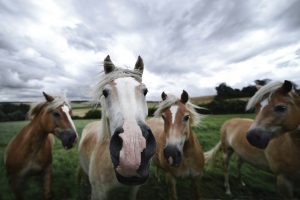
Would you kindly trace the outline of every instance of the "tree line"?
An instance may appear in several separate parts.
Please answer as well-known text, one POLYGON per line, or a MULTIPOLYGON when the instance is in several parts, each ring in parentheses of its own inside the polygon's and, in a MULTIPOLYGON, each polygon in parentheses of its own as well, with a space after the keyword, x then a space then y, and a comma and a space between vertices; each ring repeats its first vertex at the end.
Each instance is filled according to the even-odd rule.
MULTIPOLYGON (((241 114, 246 112, 245 109, 248 98, 254 95, 257 90, 255 85, 251 85, 244 87, 241 89, 233 88, 229 86, 225 83, 222 83, 215 87, 217 94, 213 101, 207 104, 198 105, 202 107, 207 108, 207 110, 199 110, 200 113, 205 114, 241 114)), ((30 107, 28 104, 22 103, 0 103, 0 121, 14 121, 25 120, 30 107)), ((77 119, 97 119, 101 118, 101 111, 98 109, 90 109, 83 117, 75 116, 72 118, 77 119)), ((152 116, 156 108, 154 107, 148 107, 148 116, 152 116)), ((262 85, 269 81, 267 78, 263 80, 256 80, 255 83, 262 85)))

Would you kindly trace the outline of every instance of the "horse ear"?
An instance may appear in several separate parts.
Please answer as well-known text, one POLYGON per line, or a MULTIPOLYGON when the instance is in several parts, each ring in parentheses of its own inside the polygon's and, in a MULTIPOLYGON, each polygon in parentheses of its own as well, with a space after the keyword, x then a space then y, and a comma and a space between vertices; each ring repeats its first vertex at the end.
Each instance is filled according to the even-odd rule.
POLYGON ((112 62, 109 55, 107 55, 107 56, 104 60, 104 68, 105 74, 107 74, 113 71, 114 71, 115 67, 115 66, 112 62))
POLYGON ((185 102, 186 104, 189 99, 189 96, 187 92, 184 90, 183 91, 181 95, 181 102, 185 104, 185 102))
POLYGON ((167 94, 164 93, 166 92, 162 92, 161 97, 163 101, 167 99, 167 94))
POLYGON ((143 60, 139 55, 136 63, 135 66, 135 68, 133 69, 138 70, 142 73, 143 73, 144 68, 144 64, 143 60))
POLYGON ((43 92, 43 94, 45 98, 48 102, 52 102, 54 100, 54 96, 53 98, 52 96, 47 94, 48 93, 43 92))
POLYGON ((289 93, 292 89, 293 87, 293 85, 291 81, 285 80, 282 86, 281 87, 281 91, 285 94, 289 93))

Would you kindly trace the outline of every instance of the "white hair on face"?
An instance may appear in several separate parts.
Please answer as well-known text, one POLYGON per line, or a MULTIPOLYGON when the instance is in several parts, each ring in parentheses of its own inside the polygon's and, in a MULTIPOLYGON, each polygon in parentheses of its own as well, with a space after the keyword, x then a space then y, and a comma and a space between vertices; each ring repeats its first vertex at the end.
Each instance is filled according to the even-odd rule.
POLYGON ((39 113, 44 106, 46 106, 45 110, 49 111, 53 110, 59 107, 60 106, 65 104, 66 105, 71 109, 71 106, 68 99, 64 96, 56 96, 58 97, 54 97, 54 100, 50 102, 46 101, 39 102, 32 104, 29 111, 28 110, 28 115, 29 119, 31 119, 35 117, 35 115, 39 113))
POLYGON ((104 86, 111 82, 112 81, 119 78, 131 77, 135 79, 139 82, 142 82, 142 73, 138 70, 132 70, 116 67, 112 72, 105 74, 103 74, 100 80, 93 91, 92 97, 94 104, 98 104, 102 95, 103 90, 104 86))
MULTIPOLYGON (((167 94, 167 98, 159 103, 158 107, 154 114, 155 117, 157 117, 161 116, 163 110, 177 103, 177 102, 181 100, 175 96, 176 95, 168 94, 167 94)), ((194 104, 192 104, 189 100, 185 105, 190 114, 191 120, 193 126, 197 126, 199 123, 202 116, 202 115, 197 112, 196 109, 204 109, 194 104)))
POLYGON ((278 81, 274 81, 269 83, 268 84, 263 86, 257 91, 253 97, 251 97, 247 104, 246 109, 247 110, 249 110, 255 107, 257 103, 259 103, 263 101, 264 99, 269 98, 271 97, 273 93, 283 85, 283 82, 278 81))

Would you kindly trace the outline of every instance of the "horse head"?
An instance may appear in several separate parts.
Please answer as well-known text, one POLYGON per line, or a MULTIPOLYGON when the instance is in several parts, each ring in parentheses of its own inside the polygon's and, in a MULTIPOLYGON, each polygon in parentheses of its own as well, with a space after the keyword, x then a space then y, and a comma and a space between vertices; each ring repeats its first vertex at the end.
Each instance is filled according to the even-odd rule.
POLYGON ((115 66, 112 62, 109 56, 107 56, 104 61, 104 77, 98 89, 101 91, 100 101, 102 106, 103 118, 106 127, 109 133, 110 141, 109 149, 116 176, 119 182, 126 184, 140 184, 145 182, 149 175, 149 163, 155 151, 156 145, 155 139, 150 129, 145 123, 145 119, 148 113, 146 98, 146 95, 148 91, 146 85, 142 83, 142 75, 144 67, 143 61, 141 57, 138 57, 134 70, 122 69, 115 66))
POLYGON ((257 112, 257 115, 254 122, 248 131, 247 135, 247 139, 249 143, 259 148, 264 149, 266 148, 270 140, 278 136, 290 131, 297 129, 300 124, 300 99, 299 95, 296 91, 294 85, 289 81, 285 81, 284 83, 278 82, 272 82, 266 85, 261 87, 256 93, 249 101, 247 105, 247 109, 255 108, 257 112))
POLYGON ((191 133, 191 125, 194 123, 195 119, 198 115, 195 111, 190 105, 193 105, 188 102, 189 96, 187 92, 183 90, 180 99, 172 95, 168 95, 163 92, 161 95, 162 99, 158 109, 155 114, 157 115, 161 115, 164 121, 164 126, 165 146, 163 152, 163 154, 169 165, 176 167, 180 165, 183 155, 184 146, 189 137, 191 133))
POLYGON ((38 104, 31 108, 29 115, 35 120, 39 120, 45 131, 49 133, 52 133, 60 139, 64 148, 67 149, 72 148, 75 143, 78 137, 78 135, 74 124, 71 118, 71 107, 65 97, 60 96, 54 97, 44 92, 43 93, 46 101, 38 104))

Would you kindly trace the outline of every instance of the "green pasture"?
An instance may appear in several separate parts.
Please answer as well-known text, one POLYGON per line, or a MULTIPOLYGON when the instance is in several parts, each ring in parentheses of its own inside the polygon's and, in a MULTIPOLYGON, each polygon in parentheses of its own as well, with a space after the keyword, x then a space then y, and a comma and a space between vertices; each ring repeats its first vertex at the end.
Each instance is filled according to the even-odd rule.
MULTIPOLYGON (((279 199, 276 192, 275 186, 276 180, 272 175, 245 164, 242 169, 242 173, 243 179, 247 186, 245 187, 240 185, 236 177, 236 168, 235 157, 233 157, 231 164, 231 173, 230 180, 233 196, 227 196, 224 191, 223 180, 222 154, 218 154, 218 157, 214 166, 210 170, 206 167, 203 178, 201 182, 201 188, 203 199, 279 199)), ((54 200, 62 200, 89 199, 89 188, 87 184, 78 184, 76 178, 78 163, 77 147, 70 150, 63 149, 59 140, 56 140, 53 153, 53 170, 52 191, 54 200)), ((201 126, 194 129, 204 150, 208 150, 214 146, 219 140, 219 130, 222 123, 226 120, 235 117, 248 117, 253 118, 253 115, 216 115, 203 118, 201 126)), ((9 200, 14 199, 9 188, 5 173, 3 158, 4 149, 9 140, 28 122, 24 121, 21 122, 6 122, 0 123, 0 199, 5 200, 9 200)), ((167 189, 165 184, 163 174, 160 182, 153 178, 154 171, 154 167, 151 166, 151 176, 148 182, 140 188, 137 199, 153 200, 151 199, 162 200, 167 199, 167 189)), ((41 183, 39 179, 34 177, 29 180, 26 191, 26 199, 41 199, 41 183)), ((191 191, 191 183, 187 180, 178 180, 177 186, 179 199, 193 199, 193 194, 191 191)), ((109 199, 127 199, 128 192, 128 188, 122 188, 112 192, 109 199)), ((79 133, 88 122, 93 120, 75 120, 75 124, 79 133)))

